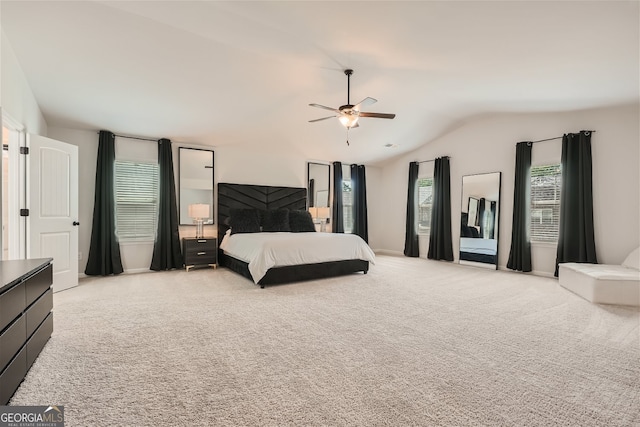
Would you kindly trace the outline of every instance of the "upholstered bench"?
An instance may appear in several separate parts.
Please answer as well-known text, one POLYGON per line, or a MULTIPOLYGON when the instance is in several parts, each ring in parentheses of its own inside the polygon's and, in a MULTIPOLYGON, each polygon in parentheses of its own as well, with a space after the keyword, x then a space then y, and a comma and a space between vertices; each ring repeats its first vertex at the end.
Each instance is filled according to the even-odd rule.
POLYGON ((636 306, 640 306, 640 247, 630 254, 621 265, 590 264, 584 263, 559 263, 559 281, 560 285, 591 302, 597 303, 636 306))

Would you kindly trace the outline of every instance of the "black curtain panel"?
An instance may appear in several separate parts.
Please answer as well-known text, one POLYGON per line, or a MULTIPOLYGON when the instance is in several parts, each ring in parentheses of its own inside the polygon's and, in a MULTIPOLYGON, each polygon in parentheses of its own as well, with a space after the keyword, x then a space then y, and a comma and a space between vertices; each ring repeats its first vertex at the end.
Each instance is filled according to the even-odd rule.
POLYGON ((119 274, 123 272, 120 250, 115 231, 116 227, 115 218, 114 166, 115 158, 115 135, 107 131, 100 131, 96 170, 94 206, 90 245, 87 263, 85 270, 85 275, 102 275, 119 274))
POLYGON ((159 139, 158 144, 159 184, 159 194, 158 223, 156 240, 154 246, 152 262, 150 268, 155 271, 168 270, 176 268, 182 268, 183 263, 178 228, 178 216, 172 155, 171 141, 167 139, 159 139))
POLYGON ((344 233, 344 226, 342 194, 342 166, 341 162, 333 162, 333 196, 332 219, 332 231, 335 233, 344 233))
POLYGON ((594 233, 593 209, 592 172, 591 132, 583 131, 577 134, 564 134, 562 142, 562 151, 561 168, 562 178, 561 185, 559 235, 554 276, 558 277, 558 264, 564 262, 597 263, 594 233))
POLYGON ((495 239, 495 231, 497 207, 497 202, 495 201, 491 201, 490 204, 490 217, 488 234, 488 238, 491 239, 495 239))
POLYGON ((315 207, 315 180, 313 179, 309 179, 308 192, 308 201, 309 207, 315 207))
POLYGON ((359 236, 366 242, 368 242, 368 226, 367 209, 366 186, 366 177, 365 166, 352 164, 350 168, 351 170, 351 177, 353 196, 353 234, 357 234, 359 236))
POLYGON ((530 206, 531 202, 530 189, 531 160, 532 142, 519 142, 516 147, 516 159, 512 229, 511 245, 507 268, 524 272, 528 272, 532 271, 530 234, 530 206))
POLYGON ((450 165, 448 156, 435 159, 434 167, 433 188, 433 199, 431 223, 428 255, 428 259, 453 261, 452 235, 451 226, 451 208, 450 185, 450 165))
POLYGON ((406 216, 406 229, 405 238, 404 255, 410 257, 419 257, 419 248, 418 235, 416 229, 417 196, 417 190, 416 186, 418 178, 419 164, 418 162, 410 162, 409 166, 408 185, 407 199, 406 216))
POLYGON ((485 214, 485 209, 486 199, 482 197, 479 201, 478 210, 477 220, 477 224, 480 228, 479 233, 481 238, 486 238, 485 233, 486 232, 484 224, 485 214))

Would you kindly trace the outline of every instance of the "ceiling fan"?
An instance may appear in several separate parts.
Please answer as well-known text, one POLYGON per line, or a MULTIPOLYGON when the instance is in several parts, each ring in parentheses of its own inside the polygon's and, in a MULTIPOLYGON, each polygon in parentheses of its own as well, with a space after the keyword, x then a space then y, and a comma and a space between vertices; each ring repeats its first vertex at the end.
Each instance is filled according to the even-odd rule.
POLYGON ((373 98, 369 97, 354 105, 350 104, 350 78, 353 73, 353 69, 346 69, 344 72, 348 79, 347 92, 347 104, 343 105, 338 108, 334 108, 312 103, 310 106, 332 111, 335 113, 334 115, 317 119, 311 120, 308 122, 316 122, 337 117, 341 124, 348 129, 359 127, 358 120, 362 117, 376 118, 393 119, 396 114, 378 113, 360 111, 362 107, 374 104, 377 100, 373 98))

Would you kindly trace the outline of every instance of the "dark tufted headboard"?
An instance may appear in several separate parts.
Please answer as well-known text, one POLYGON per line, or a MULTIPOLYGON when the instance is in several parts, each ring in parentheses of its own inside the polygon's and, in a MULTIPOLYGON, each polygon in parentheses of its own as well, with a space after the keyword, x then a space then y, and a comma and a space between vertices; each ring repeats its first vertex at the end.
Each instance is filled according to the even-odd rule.
POLYGON ((307 208, 307 188, 282 187, 239 184, 218 183, 218 208, 217 212, 218 246, 229 227, 226 222, 229 217, 231 209, 244 208, 253 208, 262 210, 273 209, 287 208, 291 210, 303 210, 307 208))

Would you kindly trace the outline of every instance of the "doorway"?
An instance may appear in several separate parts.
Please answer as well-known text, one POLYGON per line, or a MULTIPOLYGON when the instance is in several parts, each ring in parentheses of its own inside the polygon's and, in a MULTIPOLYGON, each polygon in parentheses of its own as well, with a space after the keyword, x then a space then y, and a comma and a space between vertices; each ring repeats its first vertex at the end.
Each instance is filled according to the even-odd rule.
POLYGON ((2 146, 1 181, 0 192, 2 200, 2 224, 1 233, 2 237, 0 241, 1 249, 1 259, 5 260, 26 258, 26 219, 20 216, 20 208, 26 203, 25 194, 26 178, 25 174, 26 166, 24 156, 20 156, 20 147, 25 145, 25 135, 23 126, 3 113, 2 118, 2 146))

